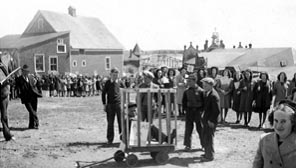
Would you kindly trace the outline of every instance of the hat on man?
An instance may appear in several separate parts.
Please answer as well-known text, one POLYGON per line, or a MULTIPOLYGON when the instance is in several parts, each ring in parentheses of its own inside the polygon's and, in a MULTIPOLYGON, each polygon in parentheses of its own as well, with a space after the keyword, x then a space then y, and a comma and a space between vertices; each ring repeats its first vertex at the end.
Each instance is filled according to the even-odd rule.
POLYGON ((29 68, 28 70, 29 66, 26 64, 24 64, 22 68, 23 71, 29 71, 29 68))
POLYGON ((192 74, 191 74, 185 79, 192 80, 196 81, 197 79, 196 75, 192 74))
POLYGON ((143 74, 144 76, 149 78, 152 79, 154 78, 154 76, 152 72, 146 70, 146 71, 143 72, 143 74))
POLYGON ((128 108, 137 107, 137 104, 133 102, 129 102, 128 104, 128 108))
POLYGON ((203 78, 201 81, 209 84, 213 86, 214 84, 214 79, 213 79, 209 77, 205 77, 207 78, 203 78))
POLYGON ((117 67, 113 67, 115 68, 112 68, 110 72, 113 73, 119 73, 119 69, 117 67))

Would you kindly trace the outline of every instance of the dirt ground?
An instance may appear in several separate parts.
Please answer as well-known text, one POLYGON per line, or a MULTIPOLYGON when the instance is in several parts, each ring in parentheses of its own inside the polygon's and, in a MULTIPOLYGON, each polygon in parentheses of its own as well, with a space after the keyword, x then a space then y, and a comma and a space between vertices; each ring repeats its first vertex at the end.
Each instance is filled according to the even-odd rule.
MULTIPOLYGON (((9 124, 12 130, 12 134, 16 137, 15 141, 5 142, 1 131, 0 138, 0 168, 74 168, 77 164, 84 165, 111 158, 118 149, 119 145, 119 136, 115 137, 114 144, 110 145, 106 145, 106 115, 102 108, 101 99, 99 95, 94 97, 74 98, 43 98, 39 99, 38 114, 40 121, 40 128, 37 130, 28 130, 28 113, 19 100, 14 100, 9 103, 9 124)), ((211 162, 200 163, 200 155, 204 153, 200 149, 198 135, 194 129, 193 138, 192 136, 193 148, 189 153, 184 151, 183 141, 184 135, 184 121, 178 119, 177 140, 178 144, 175 152, 169 154, 170 159, 166 165, 159 165, 151 158, 149 153, 135 153, 139 159, 139 161, 136 167, 166 167, 170 168, 174 167, 217 168, 250 168, 258 143, 259 137, 265 131, 256 129, 258 122, 258 114, 253 114, 252 120, 249 129, 245 128, 237 124, 233 124, 235 120, 235 113, 230 111, 227 118, 228 124, 218 126, 215 136, 215 160, 211 162)), ((116 163, 113 159, 106 162, 93 166, 93 168, 110 167, 127 167, 126 163, 116 163)), ((118 136, 117 126, 115 126, 116 132, 118 136)))

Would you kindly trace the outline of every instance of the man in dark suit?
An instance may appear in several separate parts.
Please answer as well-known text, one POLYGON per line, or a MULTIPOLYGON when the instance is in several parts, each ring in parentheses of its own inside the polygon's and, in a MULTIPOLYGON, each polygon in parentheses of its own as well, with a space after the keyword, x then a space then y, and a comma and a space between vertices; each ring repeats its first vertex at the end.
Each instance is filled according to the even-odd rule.
POLYGON ((116 68, 112 68, 110 72, 110 79, 106 81, 105 85, 102 91, 102 102, 104 106, 104 109, 107 114, 107 125, 108 123, 107 130, 107 136, 108 144, 112 144, 114 139, 114 121, 116 115, 117 117, 117 121, 119 129, 119 134, 121 134, 121 120, 120 116, 121 110, 120 103, 121 105, 121 97, 120 88, 124 88, 124 84, 119 80, 119 70, 116 68), (107 97, 107 102, 106 99, 106 95, 107 97))
POLYGON ((220 112, 220 100, 219 96, 217 92, 213 87, 214 85, 214 80, 211 78, 207 77, 203 79, 202 78, 203 85, 205 92, 205 102, 203 120, 202 118, 203 126, 203 136, 201 136, 205 139, 203 140, 205 149, 205 153, 202 159, 200 160, 204 162, 207 161, 212 161, 214 158, 214 135, 217 124, 217 119, 220 112))
POLYGON ((20 93, 20 96, 22 104, 24 104, 29 113, 29 124, 28 128, 31 129, 38 129, 39 125, 39 121, 37 115, 38 97, 42 97, 42 94, 40 84, 38 80, 31 74, 29 74, 28 66, 25 64, 22 68, 22 75, 20 76, 16 79, 16 84, 19 89, 20 93))

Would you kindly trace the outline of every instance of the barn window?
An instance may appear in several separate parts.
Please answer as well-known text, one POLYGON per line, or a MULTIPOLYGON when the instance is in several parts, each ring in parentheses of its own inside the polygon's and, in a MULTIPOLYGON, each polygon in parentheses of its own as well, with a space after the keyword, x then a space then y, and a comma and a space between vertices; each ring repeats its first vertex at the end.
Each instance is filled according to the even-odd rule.
POLYGON ((82 60, 82 67, 86 67, 86 60, 82 60))
POLYGON ((58 71, 58 57, 56 56, 50 56, 49 59, 49 70, 52 71, 58 71))
POLYGON ((105 60, 105 68, 106 70, 110 70, 111 68, 111 58, 110 57, 106 57, 105 60))
POLYGON ((57 38, 57 53, 66 53, 66 44, 65 44, 63 39, 59 38, 58 40, 57 38))
POLYGON ((281 60, 280 62, 280 66, 283 67, 287 66, 287 64, 285 60, 281 60))
POLYGON ((75 60, 73 60, 72 65, 73 67, 77 67, 77 61, 75 60))
POLYGON ((35 72, 45 72, 45 67, 44 63, 45 65, 44 58, 44 54, 35 54, 34 56, 34 60, 35 72))
POLYGON ((85 54, 85 50, 83 49, 79 49, 79 54, 81 55, 85 54))

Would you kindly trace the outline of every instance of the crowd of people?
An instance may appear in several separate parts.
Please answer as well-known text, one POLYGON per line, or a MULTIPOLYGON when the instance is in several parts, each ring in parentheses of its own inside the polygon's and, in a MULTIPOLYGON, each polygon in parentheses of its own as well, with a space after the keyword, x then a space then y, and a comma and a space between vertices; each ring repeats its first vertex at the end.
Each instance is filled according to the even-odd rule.
MULTIPOLYGON (((188 73, 185 68, 180 68, 178 73, 173 69, 163 67, 158 69, 150 69, 149 72, 154 75, 149 75, 145 72, 138 78, 133 86, 141 88, 176 88, 177 92, 178 116, 185 116, 185 131, 184 142, 185 150, 191 150, 191 136, 195 122, 196 129, 200 138, 200 143, 205 153, 202 160, 210 161, 214 159, 214 154, 213 139, 216 127, 218 123, 223 124, 227 123, 227 115, 230 108, 236 112, 236 119, 235 123, 238 124, 243 120, 243 126, 248 127, 254 113, 258 113, 259 118, 258 129, 262 128, 269 113, 273 112, 275 108, 279 106, 280 102, 285 99, 290 101, 296 103, 296 72, 292 79, 288 79, 285 72, 279 73, 275 81, 270 80, 268 72, 261 72, 258 77, 254 76, 252 71, 248 69, 241 72, 237 71, 233 72, 227 68, 220 70, 216 67, 212 67, 208 69, 199 69, 193 72, 188 73), (152 82, 147 82, 147 80, 152 82)), ((111 125, 108 124, 108 132, 113 129, 114 119, 115 114, 110 108, 107 112, 112 113, 111 125)), ((144 107, 146 101, 143 101, 142 114, 147 121, 147 105, 144 107)), ((166 113, 166 107, 162 103, 162 113, 166 113)), ((112 131, 112 140, 108 139, 111 144, 115 133, 112 131)), ((120 109, 117 110, 118 118, 120 115, 120 109)), ((117 89, 124 86, 117 85, 117 89)), ((117 124, 120 125, 119 119, 117 124)), ((112 103, 111 106, 115 107, 112 103)), ((114 94, 112 92, 108 94, 114 94)))
MULTIPOLYGON (((110 77, 105 77, 95 76, 91 77, 78 75, 77 77, 62 75, 57 76, 52 74, 42 76, 34 75, 28 75, 27 67, 22 67, 22 74, 1 87, 1 94, 7 93, 7 87, 4 93, 3 87, 9 83, 10 87, 10 98, 14 99, 20 97, 23 103, 26 107, 30 115, 29 129, 38 129, 39 125, 37 115, 37 97, 42 97, 41 90, 48 91, 50 97, 76 97, 92 96, 102 94, 102 102, 107 115, 107 139, 109 144, 113 143, 114 137, 114 120, 116 115, 120 134, 122 129, 120 124, 121 104, 120 88, 172 88, 176 89, 176 103, 178 107, 175 113, 185 118, 185 131, 184 142, 185 150, 191 150, 191 136, 195 122, 196 130, 200 138, 200 143, 205 153, 202 160, 209 161, 214 160, 214 151, 213 140, 216 127, 218 123, 223 124, 227 123, 227 117, 229 108, 236 112, 236 125, 243 121, 243 126, 248 127, 254 112, 258 114, 259 118, 258 129, 262 128, 267 117, 274 126, 275 130, 275 136, 278 138, 277 143, 284 144, 286 136, 295 135, 295 117, 296 91, 296 74, 295 72, 292 79, 288 79, 285 72, 279 73, 276 80, 271 81, 267 72, 261 72, 258 77, 254 76, 252 71, 248 69, 241 71, 232 71, 227 68, 220 70, 216 67, 212 67, 207 69, 197 69, 189 73, 184 66, 178 70, 166 67, 151 69, 142 73, 133 78, 119 78, 119 70, 115 68, 111 69, 110 77), (286 106, 291 109, 285 109, 286 106), (286 123, 291 125, 285 126, 286 123)), ((254 163, 255 167, 260 167, 259 164, 267 164, 266 161, 261 159, 265 157, 261 141, 267 141, 262 137, 260 144, 254 163)), ((147 116, 148 105, 144 100, 142 103, 142 121, 148 121, 147 116)), ((12 135, 9 134, 8 125, 5 125, 7 119, 2 119, 5 127, 4 132, 6 140, 12 139, 12 135)), ((163 102, 160 112, 164 113, 168 112, 163 102)), ((3 106, 7 106, 7 95, 0 102, 4 102, 3 106)), ((283 164, 283 160, 279 163, 283 164)))

